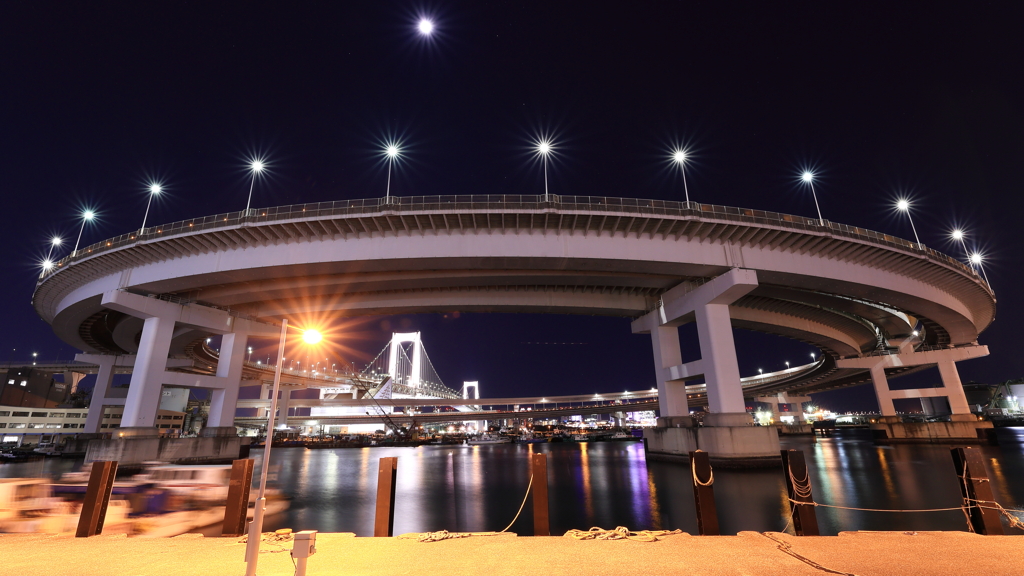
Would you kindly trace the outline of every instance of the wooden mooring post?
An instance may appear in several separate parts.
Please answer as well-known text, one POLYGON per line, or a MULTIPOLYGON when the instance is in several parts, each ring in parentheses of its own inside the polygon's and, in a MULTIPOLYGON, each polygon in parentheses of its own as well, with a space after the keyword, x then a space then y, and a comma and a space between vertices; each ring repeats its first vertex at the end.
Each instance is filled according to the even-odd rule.
POLYGON ((388 537, 393 536, 394 518, 394 509, 396 490, 397 466, 397 457, 381 457, 379 463, 374 532, 374 537, 388 537))
POLYGON ((240 536, 246 533, 246 524, 249 498, 254 468, 254 460, 246 458, 233 461, 230 477, 222 532, 222 536, 240 536))
POLYGON ((76 537, 90 537, 102 533, 103 526, 118 464, 118 461, 95 461, 92 468, 76 533, 76 537))
POLYGON ((961 492, 965 502, 971 527, 975 533, 986 535, 1004 535, 999 512, 993 504, 987 504, 994 501, 990 483, 980 450, 970 447, 957 447, 950 450, 959 481, 961 492))
POLYGON ((708 453, 701 450, 689 452, 693 490, 699 535, 720 535, 713 485, 714 481, 713 471, 710 462, 708 453))
POLYGON ((534 536, 550 536, 548 491, 547 474, 547 462, 545 454, 532 454, 531 461, 532 489, 534 520, 534 536))
POLYGON ((791 506, 792 521, 794 526, 795 534, 799 536, 819 536, 819 529, 814 510, 812 490, 809 474, 802 450, 782 450, 781 453, 786 483, 791 506))

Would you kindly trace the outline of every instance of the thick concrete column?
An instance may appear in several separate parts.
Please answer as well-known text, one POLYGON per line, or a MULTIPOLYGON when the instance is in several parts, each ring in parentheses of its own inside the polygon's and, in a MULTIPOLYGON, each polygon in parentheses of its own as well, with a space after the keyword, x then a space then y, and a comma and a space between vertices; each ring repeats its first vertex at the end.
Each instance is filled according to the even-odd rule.
POLYGON ((104 409, 104 400, 111 386, 114 374, 115 356, 109 356, 98 360, 99 369, 95 385, 92 392, 84 429, 81 433, 94 434, 99 433, 104 409))
POLYGON ((951 411, 953 415, 970 415, 970 410, 955 363, 953 360, 948 360, 937 363, 940 374, 951 411))
POLYGON ((749 424, 750 418, 746 411, 741 384, 730 317, 727 304, 707 304, 695 310, 702 361, 707 388, 709 411, 713 413, 743 415, 735 418, 738 422, 723 425, 743 425, 740 420, 749 424))
POLYGON ((678 328, 674 326, 659 326, 651 329, 651 334, 659 396, 660 413, 662 417, 686 416, 690 413, 686 394, 685 382, 681 381, 668 380, 668 368, 682 364, 678 328))
POLYGON ((880 411, 883 417, 891 416, 896 417, 896 412, 894 407, 892 394, 888 384, 883 365, 880 363, 870 368, 871 377, 880 411))
POLYGON ((220 435, 235 435, 234 421, 241 379, 242 368, 245 357, 248 334, 241 332, 223 334, 216 376, 224 379, 224 388, 211 390, 211 402, 209 416, 205 432, 214 428, 223 428, 220 435))
POLYGON ((146 431, 130 429, 152 428, 152 435, 159 434, 154 424, 161 397, 163 375, 166 369, 170 345, 175 325, 174 319, 157 316, 152 316, 145 320, 135 364, 122 418, 122 430, 124 435, 146 435, 146 431))
POLYGON ((276 420, 278 427, 286 427, 288 415, 291 390, 288 388, 282 388, 280 391, 280 397, 278 404, 279 411, 276 420))
MULTIPOLYGON (((259 398, 262 400, 270 399, 270 393, 272 386, 264 383, 260 387, 260 394, 259 398)), ((270 408, 260 407, 257 410, 256 417, 261 418, 266 418, 270 408)))

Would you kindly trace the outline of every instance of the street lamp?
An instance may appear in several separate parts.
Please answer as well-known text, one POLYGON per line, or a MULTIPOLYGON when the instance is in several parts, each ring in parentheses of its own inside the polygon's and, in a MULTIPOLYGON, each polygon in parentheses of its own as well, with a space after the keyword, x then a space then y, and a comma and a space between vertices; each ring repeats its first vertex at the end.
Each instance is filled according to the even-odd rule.
POLYGON ((983 256, 979 252, 975 252, 970 255, 970 262, 979 269, 981 270, 986 282, 986 283, 990 285, 987 275, 982 265, 983 260, 983 256))
POLYGON ((81 238, 84 231, 84 227, 86 223, 93 220, 95 216, 94 212, 90 210, 85 210, 82 214, 82 224, 80 228, 80 232, 76 241, 75 247, 72 253, 72 256, 76 255, 81 238))
POLYGON ((161 185, 157 183, 152 183, 149 188, 149 195, 142 225, 140 232, 140 237, 145 231, 145 225, 148 218, 148 214, 151 204, 153 197, 161 193, 162 189, 161 185))
POLYGON ((249 346, 248 348, 247 346, 248 356, 248 361, 251 362, 251 355, 253 350, 251 346, 249 346))
POLYGON ((384 152, 388 159, 388 172, 386 194, 386 203, 389 203, 390 193, 390 184, 393 162, 394 164, 395 159, 401 157, 401 150, 397 143, 391 142, 393 143, 387 143, 385 147, 384 152))
POLYGON ((50 242, 50 248, 46 257, 46 261, 51 261, 51 257, 54 249, 62 244, 62 240, 59 236, 54 236, 50 242))
POLYGON ((964 239, 965 233, 960 229, 954 229, 951 233, 952 239, 959 242, 964 252, 966 258, 970 261, 971 255, 968 250, 965 243, 964 239))
MULTIPOLYGON (((255 507, 253 520, 249 526, 245 558, 247 564, 245 576, 255 576, 258 562, 260 543, 266 506, 266 486, 278 399, 288 327, 288 320, 282 320, 277 363, 276 363, 271 400, 271 406, 268 414, 267 435, 265 442, 263 461, 261 468, 259 489, 255 507)), ((317 344, 322 338, 319 332, 311 329, 303 330, 302 339, 309 344, 317 344)), ((282 420, 287 424, 287 414, 282 414, 282 420)))
POLYGON ((540 139, 535 146, 535 153, 541 157, 542 159, 544 175, 544 201, 547 202, 549 194, 548 189, 548 172, 547 168, 548 164, 548 158, 553 149, 553 147, 549 139, 540 139))
POLYGON ((688 157, 687 151, 683 149, 676 149, 672 155, 672 160, 677 163, 680 167, 682 175, 684 186, 685 202, 686 200, 687 207, 689 207, 688 189, 685 174, 685 168, 688 157))
POLYGON ((899 199, 896 204, 896 209, 905 213, 906 213, 912 227, 915 237, 915 239, 918 245, 919 249, 923 249, 923 246, 920 241, 917 233, 916 228, 913 223, 911 215, 909 211, 910 207, 910 202, 906 199, 899 199))
POLYGON ((418 23, 417 28, 421 35, 425 36, 429 36, 433 33, 434 29, 434 25, 431 20, 426 18, 422 18, 418 23))
POLYGON ((261 158, 256 158, 251 161, 249 166, 252 176, 245 214, 248 215, 251 203, 251 198, 254 186, 255 179, 265 168, 265 161, 261 158))
POLYGON ((815 190, 813 184, 813 180, 815 176, 811 171, 805 171, 801 177, 802 181, 806 183, 810 187, 815 204, 817 213, 819 218, 819 222, 821 226, 824 226, 824 222, 820 211, 820 207, 817 200, 815 190))
POLYGON ((785 363, 787 370, 790 368, 790 364, 787 360, 785 363))

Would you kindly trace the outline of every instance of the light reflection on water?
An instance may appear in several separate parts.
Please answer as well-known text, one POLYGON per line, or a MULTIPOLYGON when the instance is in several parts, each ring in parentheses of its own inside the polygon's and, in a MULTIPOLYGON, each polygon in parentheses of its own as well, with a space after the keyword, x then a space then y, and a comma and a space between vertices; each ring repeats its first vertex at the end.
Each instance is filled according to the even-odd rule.
MULTIPOLYGON (((529 482, 529 455, 535 452, 548 454, 550 514, 552 535, 574 528, 627 526, 631 529, 679 529, 697 533, 689 465, 646 460, 642 443, 611 443, 445 446, 307 450, 303 448, 274 449, 272 456, 277 481, 272 483, 291 496, 292 506, 286 513, 267 518, 267 531, 283 527, 373 535, 377 470, 380 457, 399 457, 394 533, 434 531, 496 531, 506 527, 518 511, 529 482)), ((961 500, 948 445, 875 446, 865 431, 845 431, 838 436, 814 442, 810 437, 783 438, 783 447, 804 450, 816 502, 857 508, 914 509, 957 507, 961 500)), ((781 469, 734 470, 714 469, 716 503, 722 532, 782 530, 789 522, 789 511, 781 469)), ((853 530, 966 530, 961 511, 922 513, 869 512, 818 507, 816 512, 823 535, 853 530)), ((1001 429, 999 447, 978 447, 983 451, 996 500, 1008 508, 1021 508, 1024 501, 1024 429, 1001 429)), ((81 466, 81 461, 51 459, 0 466, 0 477, 53 477, 81 466)), ((511 531, 526 535, 532 533, 532 508, 529 502, 511 531)), ((262 452, 255 454, 258 469, 262 452)))

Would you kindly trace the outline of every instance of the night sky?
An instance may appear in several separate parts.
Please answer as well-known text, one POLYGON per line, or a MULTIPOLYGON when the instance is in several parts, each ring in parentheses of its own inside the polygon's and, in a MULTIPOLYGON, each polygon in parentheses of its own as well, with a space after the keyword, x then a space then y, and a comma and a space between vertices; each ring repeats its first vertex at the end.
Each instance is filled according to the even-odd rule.
MULTIPOLYGON (((682 200, 682 182, 667 161, 673 145, 688 145, 695 156, 687 175, 692 200, 814 216, 813 200, 795 178, 805 166, 818 172, 817 194, 824 218, 911 238, 910 224, 891 209, 896 196, 908 196, 921 242, 959 257, 962 253, 946 239, 955 222, 967 229, 969 243, 982 251, 999 301, 996 323, 981 336, 993 355, 960 364, 962 380, 993 382, 1024 376, 1018 337, 1024 318, 1019 291, 1024 169, 1024 39, 1022 3, 900 3, 547 2, 370 2, 63 3, 7 2, 0 5, 0 191, 3 201, 0 360, 71 358, 74 350, 57 339, 29 304, 39 264, 54 233, 65 237, 64 255, 73 245, 83 207, 95 207, 100 218, 84 230, 83 245, 139 228, 153 178, 166 187, 149 213, 149 225, 244 208, 249 184, 245 158, 262 154, 271 169, 255 186, 254 207, 384 196, 386 175, 380 143, 400 139, 406 153, 390 184, 393 195, 542 193, 542 172, 530 157, 530 141, 550 134, 559 152, 550 166, 551 193, 682 200), (416 31, 420 16, 432 18, 437 28, 429 40, 416 31)), ((453 314, 364 319, 353 326, 348 344, 362 352, 348 358, 361 365, 374 357, 394 329, 422 331, 429 357, 449 386, 480 379, 483 396, 588 393, 650 387, 654 376, 649 337, 631 335, 628 318, 453 314)), ((766 335, 736 332, 742 374, 809 360, 809 346, 766 335)), ((864 387, 817 398, 832 408, 873 409, 873 395, 864 387)), ((692 333, 683 360, 699 356, 692 333)), ((923 383, 938 379, 935 370, 913 377, 923 383)))

